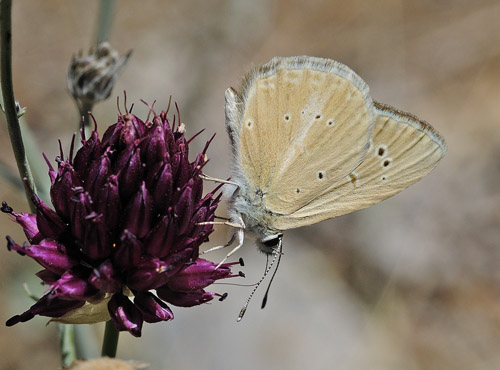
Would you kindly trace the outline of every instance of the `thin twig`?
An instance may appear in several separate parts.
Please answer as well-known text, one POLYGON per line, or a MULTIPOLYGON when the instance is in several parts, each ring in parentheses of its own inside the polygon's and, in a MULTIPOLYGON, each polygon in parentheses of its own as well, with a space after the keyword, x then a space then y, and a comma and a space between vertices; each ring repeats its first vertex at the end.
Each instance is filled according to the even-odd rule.
POLYGON ((12 0, 2 0, 0 4, 0 62, 1 84, 4 102, 3 106, 5 111, 9 134, 19 172, 21 178, 28 179, 24 186, 27 199, 32 212, 37 211, 31 200, 29 186, 36 194, 36 188, 33 177, 31 173, 22 138, 16 106, 16 102, 14 96, 12 76, 12 37, 11 20, 12 0))
POLYGON ((102 349, 101 356, 106 357, 114 358, 116 355, 118 343, 119 336, 119 332, 114 325, 113 321, 109 319, 106 323, 104 336, 102 349))
POLYGON ((111 29, 114 16, 115 0, 100 0, 100 6, 98 22, 96 36, 96 46, 108 40, 111 29))

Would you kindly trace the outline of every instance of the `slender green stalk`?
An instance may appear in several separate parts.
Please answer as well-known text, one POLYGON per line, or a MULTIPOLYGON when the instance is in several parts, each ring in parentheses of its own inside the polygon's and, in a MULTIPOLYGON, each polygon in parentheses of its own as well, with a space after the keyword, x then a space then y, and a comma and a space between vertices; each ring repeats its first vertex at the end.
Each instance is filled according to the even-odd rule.
MULTIPOLYGON (((37 194, 46 204, 49 200, 50 202, 49 193, 50 182, 47 174, 48 169, 42 157, 41 151, 29 126, 23 116, 18 118, 22 137, 25 145, 26 155, 30 164, 34 178, 34 180, 37 185, 37 194)), ((6 179, 18 188, 22 188, 23 184, 18 178, 14 184, 11 180, 11 175, 6 179)), ((5 121, 6 129, 7 127, 7 121, 5 116, 5 112, 1 112, 2 119, 5 121)), ((0 88, 0 101, 3 101, 3 95, 0 88)))
POLYGON ((106 322, 104 337, 102 349, 101 356, 105 357, 106 356, 112 358, 116 356, 117 349, 119 336, 119 332, 116 328, 111 320, 106 322))
POLYGON ((98 26, 96 34, 96 46, 103 42, 108 41, 110 32, 111 30, 114 13, 115 0, 101 0, 100 3, 99 17, 98 22, 98 26))
MULTIPOLYGON (((24 185, 26 196, 31 210, 34 214, 37 210, 31 200, 29 187, 36 193, 36 186, 30 168, 24 145, 22 132, 21 131, 14 93, 12 75, 12 27, 11 22, 12 0, 2 0, 0 4, 0 47, 1 51, 0 64, 1 81, 3 104, 9 134, 20 176, 23 179, 28 179, 24 185)), ((68 325, 58 325, 61 353, 62 364, 68 367, 76 358, 76 353, 74 345, 73 327, 68 325)))
POLYGON ((0 47, 1 51, 0 60, 0 64, 1 84, 3 96, 5 113, 7 122, 10 139, 13 149, 20 176, 27 179, 27 184, 24 184, 26 194, 32 213, 36 210, 31 200, 29 186, 36 193, 36 187, 31 172, 23 143, 16 106, 16 102, 14 96, 12 76, 12 33, 11 20, 12 0, 2 0, 0 3, 0 47))
POLYGON ((74 335, 74 325, 59 324, 57 325, 58 331, 60 344, 61 354, 61 359, 62 365, 66 368, 70 366, 77 358, 74 335))
POLYGON ((93 329, 93 325, 74 325, 74 337, 76 350, 76 354, 78 359, 84 359, 95 358, 100 351, 101 342, 95 340, 95 334, 93 329))

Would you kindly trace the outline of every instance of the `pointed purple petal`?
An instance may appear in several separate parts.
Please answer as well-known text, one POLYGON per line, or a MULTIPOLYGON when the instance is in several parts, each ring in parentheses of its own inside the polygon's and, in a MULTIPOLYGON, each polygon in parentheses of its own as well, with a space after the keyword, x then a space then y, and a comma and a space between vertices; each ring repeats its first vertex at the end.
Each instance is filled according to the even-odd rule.
POLYGON ((179 167, 176 172, 176 182, 178 185, 178 187, 182 188, 187 183, 191 176, 191 167, 188 159, 187 154, 181 152, 180 155, 181 153, 179 160, 179 167))
POLYGON ((66 271, 61 277, 61 278, 51 285, 52 290, 54 296, 62 299, 69 300, 86 300, 93 297, 99 291, 86 280, 71 271, 66 271))
POLYGON ((179 200, 175 206, 174 211, 175 215, 177 218, 177 225, 179 234, 181 235, 185 232, 189 225, 192 216, 193 208, 193 203, 192 190, 190 187, 186 187, 183 192, 179 200))
POLYGON ((22 227, 27 238, 30 243, 36 244, 43 239, 43 235, 39 232, 36 220, 36 215, 25 213, 20 214, 14 214, 16 222, 22 227))
POLYGON ((67 163, 60 166, 61 173, 56 177, 50 190, 51 200, 56 211, 64 218, 68 219, 70 215, 71 203, 72 203, 71 198, 73 194, 73 187, 81 186, 81 182, 71 166, 67 163))
POLYGON ((216 280, 225 278, 231 275, 230 267, 222 265, 215 271, 216 263, 202 259, 198 259, 195 263, 188 266, 169 279, 167 286, 174 291, 188 291, 199 290, 215 282, 216 280))
POLYGON ((122 211, 122 207, 118 187, 118 180, 116 175, 113 175, 108 178, 108 182, 98 191, 97 198, 95 201, 96 207, 96 212, 101 215, 107 226, 110 230, 115 228, 119 223, 122 211))
POLYGON ((132 194, 136 192, 141 182, 143 174, 143 166, 140 157, 140 150, 141 149, 137 148, 128 159, 124 165, 121 169, 119 173, 120 194, 123 199, 129 198, 132 194))
POLYGON ((176 306, 183 307, 190 307, 202 304, 212 300, 216 294, 202 290, 186 292, 177 292, 173 291, 166 287, 162 287, 156 290, 159 298, 176 306))
POLYGON ((84 186, 85 190, 92 194, 96 194, 106 182, 108 177, 111 173, 111 161, 109 157, 105 154, 92 164, 85 179, 84 186))
POLYGON ((66 227, 65 223, 61 219, 54 210, 50 208, 34 194, 32 198, 37 209, 36 218, 39 231, 47 238, 56 239, 65 231, 66 227))
POLYGON ((113 251, 113 245, 111 242, 111 236, 110 231, 104 219, 101 215, 93 214, 89 214, 85 220, 87 224, 85 234, 84 241, 82 249, 83 253, 92 259, 95 260, 103 259, 109 257, 113 251))
POLYGON ((164 134, 162 125, 154 125, 150 130, 150 132, 148 132, 149 138, 143 142, 141 146, 142 150, 141 149, 143 160, 147 163, 154 163, 158 161, 162 161, 165 157, 166 150, 166 146, 164 134))
POLYGON ((154 211, 153 200, 146 187, 145 183, 143 182, 139 190, 130 201, 125 210, 125 218, 123 222, 123 227, 127 229, 137 237, 142 239, 151 230, 152 216, 154 211))
POLYGON ((102 142, 101 143, 103 147, 113 147, 118 146, 118 144, 120 133, 123 127, 123 121, 118 120, 118 122, 108 127, 104 133, 102 138, 102 142))
POLYGON ((61 276, 61 275, 55 273, 49 270, 45 269, 36 273, 35 275, 40 278, 43 282, 43 284, 51 284, 58 280, 61 276))
POLYGON ((193 193, 193 199, 195 203, 198 203, 201 199, 203 191, 203 180, 198 176, 195 177, 189 180, 188 187, 189 185, 192 189, 193 193))
POLYGON ((90 196, 84 192, 83 188, 74 188, 73 191, 73 195, 71 199, 70 210, 70 222, 71 232, 75 239, 83 243, 85 237, 87 225, 86 218, 93 212, 92 209, 90 196))
POLYGON ((131 267, 136 266, 141 262, 141 258, 143 254, 143 246, 141 242, 131 233, 125 229, 120 238, 120 242, 115 253, 113 257, 114 263, 118 266, 126 269, 131 267))
POLYGON ((120 293, 118 293, 113 295, 108 304, 108 310, 116 328, 120 331, 129 331, 134 337, 140 337, 143 323, 143 318, 139 309, 126 297, 120 293))
POLYGON ((173 276, 188 265, 191 264, 194 259, 197 258, 196 252, 194 252, 192 248, 186 248, 188 247, 180 249, 176 252, 169 255, 164 261, 168 265, 168 270, 166 273, 169 278, 173 276))
POLYGON ((26 255, 32 258, 45 268, 56 274, 62 275, 67 270, 79 263, 67 254, 65 246, 53 240, 47 239, 42 240, 38 245, 32 245, 28 247, 22 247, 16 244, 11 238, 7 238, 8 242, 8 249, 13 250, 26 255))
POLYGON ((123 287, 123 284, 118 273, 114 267, 111 261, 107 260, 98 267, 94 269, 90 275, 89 280, 90 283, 101 292, 106 293, 115 293, 120 292, 123 287))
POLYGON ((161 321, 167 321, 175 318, 172 312, 166 304, 150 292, 141 293, 141 291, 135 295, 134 302, 136 306, 141 312, 143 316, 143 320, 149 323, 153 323, 161 321))
POLYGON ((151 231, 146 238, 145 243, 146 249, 149 254, 156 257, 162 258, 167 256, 171 249, 175 236, 175 224, 171 222, 169 216, 164 216, 155 226, 151 231))
POLYGON ((168 272, 173 268, 169 264, 156 258, 150 258, 141 263, 128 274, 127 286, 131 289, 141 291, 145 291, 157 288, 165 284, 168 278, 167 272, 168 272))
POLYGON ((168 202, 172 197, 173 178, 171 165, 169 163, 165 163, 157 172, 148 177, 148 187, 151 191, 154 199, 155 208, 161 211, 165 212, 167 208, 168 202))
POLYGON ((100 146, 99 138, 97 131, 94 130, 91 134, 90 138, 85 141, 83 145, 78 151, 75 156, 73 163, 76 172, 80 174, 81 178, 86 178, 86 174, 93 163, 99 154, 100 146))
POLYGON ((80 301, 64 300, 53 296, 49 293, 42 297, 35 304, 30 307, 30 309, 19 315, 14 316, 6 322, 6 326, 11 326, 20 322, 24 322, 30 320, 36 315, 51 317, 59 317, 67 313, 84 305, 85 301, 80 301))

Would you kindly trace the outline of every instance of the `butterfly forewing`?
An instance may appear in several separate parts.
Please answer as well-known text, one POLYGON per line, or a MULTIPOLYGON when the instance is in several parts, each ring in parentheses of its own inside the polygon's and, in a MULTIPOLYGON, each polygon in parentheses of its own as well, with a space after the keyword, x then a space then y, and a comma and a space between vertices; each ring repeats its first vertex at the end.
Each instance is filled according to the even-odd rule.
POLYGON ((282 230, 311 224, 361 209, 377 203, 397 193, 416 182, 431 171, 445 154, 446 148, 444 141, 436 131, 428 124, 407 113, 402 112, 383 104, 375 103, 376 118, 367 155, 359 166, 340 181, 321 193, 308 204, 287 216, 277 218, 275 227, 282 230))
POLYGON ((358 166, 366 153, 373 124, 373 108, 366 84, 349 68, 337 62, 316 58, 300 58, 278 58, 257 70, 249 77, 242 93, 243 103, 238 127, 240 148, 238 160, 250 186, 261 190, 265 198, 265 207, 274 214, 287 215, 305 206, 334 183, 345 177, 358 166))

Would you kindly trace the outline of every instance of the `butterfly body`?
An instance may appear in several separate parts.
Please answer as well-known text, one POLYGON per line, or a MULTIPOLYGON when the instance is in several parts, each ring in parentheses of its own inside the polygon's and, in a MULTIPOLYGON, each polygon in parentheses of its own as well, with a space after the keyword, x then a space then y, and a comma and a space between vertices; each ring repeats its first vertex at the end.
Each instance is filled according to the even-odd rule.
POLYGON ((226 127, 233 147, 234 163, 232 180, 236 185, 231 189, 230 216, 246 230, 256 235, 259 248, 266 253, 272 253, 280 241, 284 230, 309 225, 372 205, 395 194, 420 179, 436 165, 446 151, 444 141, 432 127, 414 116, 373 101, 370 96, 368 86, 358 75, 346 66, 333 60, 303 56, 275 59, 251 72, 245 79, 239 92, 231 88, 226 91, 226 127))

